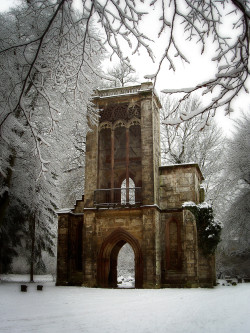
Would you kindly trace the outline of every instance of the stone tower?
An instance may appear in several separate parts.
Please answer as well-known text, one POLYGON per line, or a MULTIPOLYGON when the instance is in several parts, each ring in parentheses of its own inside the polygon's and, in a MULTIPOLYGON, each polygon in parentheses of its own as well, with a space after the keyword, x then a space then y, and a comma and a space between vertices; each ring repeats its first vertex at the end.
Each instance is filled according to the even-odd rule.
POLYGON ((100 111, 99 125, 92 127, 87 136, 86 143, 85 191, 83 199, 77 202, 74 209, 59 211, 58 232, 57 280, 57 285, 78 285, 108 287, 117 287, 117 257, 122 246, 127 243, 131 244, 135 257, 135 288, 154 288, 172 286, 212 286, 215 279, 214 256, 204 257, 198 247, 195 217, 181 205, 187 201, 200 202, 200 183, 203 178, 198 165, 192 164, 169 166, 160 166, 160 126, 159 115, 160 103, 153 90, 151 82, 130 87, 98 90, 93 100, 100 111))

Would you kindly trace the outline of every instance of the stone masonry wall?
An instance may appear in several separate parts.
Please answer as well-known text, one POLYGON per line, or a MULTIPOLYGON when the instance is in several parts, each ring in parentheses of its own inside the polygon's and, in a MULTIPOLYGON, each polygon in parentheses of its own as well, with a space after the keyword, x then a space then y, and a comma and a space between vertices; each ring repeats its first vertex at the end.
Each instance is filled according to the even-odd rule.
POLYGON ((183 210, 183 214, 184 236, 185 234, 184 241, 184 247, 183 245, 184 250, 186 279, 187 281, 187 286, 192 287, 197 287, 199 282, 198 275, 198 253, 197 232, 196 223, 194 215, 188 210, 183 210))
POLYGON ((97 182, 98 176, 97 178, 98 170, 97 172, 98 160, 98 134, 97 127, 93 126, 91 130, 88 132, 86 140, 86 149, 85 172, 85 188, 84 192, 85 202, 85 207, 93 207, 94 205, 94 192, 97 188, 97 182))
POLYGON ((143 204, 146 205, 150 204, 154 204, 155 200, 154 195, 154 171, 153 150, 154 146, 153 145, 153 139, 152 116, 152 103, 151 98, 148 97, 141 101, 141 131, 142 153, 142 194, 143 204))
POLYGON ((83 250, 82 254, 83 258, 83 284, 90 287, 96 287, 96 270, 97 264, 96 260, 97 256, 96 231, 96 225, 95 212, 92 210, 87 210, 84 214, 84 229, 83 246, 83 250))
POLYGON ((186 284, 186 279, 186 265, 184 249, 184 242, 185 236, 183 224, 183 217, 182 210, 172 212, 174 211, 161 213, 161 230, 160 234, 161 250, 161 262, 162 286, 176 286, 180 287, 186 284), (177 264, 175 267, 171 267, 170 262, 174 260, 168 256, 173 255, 171 248, 172 238, 175 238, 176 240, 177 253, 174 253, 174 259, 177 264), (174 222, 176 223, 176 232, 179 233, 179 237, 177 234, 173 235, 168 233, 168 225, 174 222))
POLYGON ((161 161, 161 153, 160 146, 161 148, 160 141, 160 124, 159 107, 156 102, 157 101, 152 101, 153 121, 153 141, 154 147, 153 151, 154 157, 154 191, 155 195, 154 202, 155 203, 159 205, 159 194, 160 196, 159 189, 159 168, 161 161))
POLYGON ((58 241, 57 264, 57 285, 82 285, 82 259, 81 255, 83 230, 83 215, 81 214, 76 215, 69 213, 59 213, 58 226, 58 241))
POLYGON ((192 201, 198 204, 199 196, 199 185, 202 178, 198 165, 194 164, 187 164, 183 165, 179 165, 169 166, 160 167, 160 208, 165 209, 181 208, 182 204, 187 201, 192 201))
POLYGON ((119 250, 126 242, 131 244, 135 254, 135 264, 137 275, 137 288, 157 288, 162 286, 183 287, 212 286, 215 280, 214 255, 206 258, 198 248, 196 222, 193 215, 190 211, 183 209, 182 204, 187 201, 200 202, 200 184, 203 178, 199 168, 197 164, 185 164, 160 167, 160 126, 158 108, 160 104, 153 92, 151 83, 146 83, 139 86, 103 90, 93 100, 101 109, 111 105, 119 104, 136 105, 140 107, 141 115, 140 119, 141 127, 141 172, 142 202, 141 206, 127 206, 111 205, 107 208, 95 207, 94 198, 95 190, 99 188, 98 179, 98 133, 97 126, 93 126, 91 131, 87 133, 86 144, 85 190, 84 198, 78 200, 73 211, 59 213, 58 228, 57 285, 83 285, 91 287, 111 287, 116 284, 116 269, 119 250))
POLYGON ((60 214, 58 218, 58 229, 57 260, 57 285, 66 285, 68 282, 68 241, 69 219, 69 215, 70 214, 66 213, 64 214, 60 214))
POLYGON ((85 271, 84 272, 84 285, 91 286, 96 286, 97 282, 97 257, 104 240, 117 229, 121 228, 129 233, 139 242, 143 255, 143 287, 154 288, 156 285, 156 269, 155 230, 155 226, 159 221, 159 215, 156 211, 156 209, 148 208, 150 209, 138 209, 108 210, 90 211, 85 214, 85 225, 86 235, 84 239, 85 245, 85 249, 83 254, 85 271))
POLYGON ((210 288, 216 285, 216 280, 215 261, 215 256, 211 255, 207 257, 204 256, 201 249, 199 249, 199 258, 198 269, 199 279, 199 283, 201 287, 210 287, 210 288))

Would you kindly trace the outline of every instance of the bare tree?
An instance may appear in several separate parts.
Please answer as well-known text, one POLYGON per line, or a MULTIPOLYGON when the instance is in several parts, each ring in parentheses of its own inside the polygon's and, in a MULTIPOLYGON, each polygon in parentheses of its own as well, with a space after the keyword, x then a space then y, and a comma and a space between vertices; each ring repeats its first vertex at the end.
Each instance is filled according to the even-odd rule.
POLYGON ((176 107, 177 110, 183 102, 194 93, 199 91, 204 95, 211 94, 211 98, 199 108, 189 113, 182 111, 177 119, 167 120, 168 123, 179 123, 185 120, 193 118, 198 114, 203 114, 203 126, 206 124, 210 116, 219 108, 223 106, 228 114, 233 111, 231 105, 234 98, 238 95, 240 91, 248 91, 246 82, 249 74, 248 64, 249 58, 249 39, 250 31, 249 27, 250 11, 250 3, 246 0, 217 1, 203 0, 201 1, 189 0, 183 1, 170 1, 169 4, 162 2, 163 6, 162 25, 160 35, 167 28, 170 34, 166 48, 159 65, 157 72, 150 78, 156 78, 164 61, 169 61, 169 68, 175 70, 173 51, 175 56, 180 58, 187 63, 189 62, 181 48, 181 44, 178 43, 176 31, 179 22, 183 23, 184 34, 189 41, 196 40, 201 46, 201 54, 210 45, 215 44, 215 49, 214 54, 211 60, 217 64, 218 70, 214 78, 199 83, 193 87, 184 87, 180 89, 164 90, 163 92, 171 94, 181 92, 183 96, 176 107), (231 24, 231 28, 226 34, 220 27, 227 23, 228 16, 232 20, 231 24), (172 6, 172 13, 169 20, 168 15, 169 9, 168 5, 172 6))
MULTIPOLYGON (((232 111, 231 104, 234 98, 242 91, 247 91, 249 52, 249 33, 250 4, 248 0, 223 0, 219 1, 203 0, 199 1, 193 0, 153 0, 148 4, 143 1, 125 0, 118 1, 82 0, 80 14, 75 13, 72 2, 67 0, 49 1, 31 0, 22 2, 21 7, 13 10, 7 15, 0 14, 0 62, 1 70, 0 95, 1 175, 6 180, 10 171, 10 162, 13 158, 11 141, 18 150, 26 142, 21 140, 23 130, 29 128, 34 147, 30 147, 40 162, 39 174, 47 172, 48 160, 43 154, 49 147, 48 133, 57 126, 62 109, 81 114, 82 118, 95 121, 96 113, 89 100, 95 84, 93 77, 99 77, 99 56, 105 47, 112 51, 111 58, 115 53, 123 62, 127 61, 128 46, 132 54, 144 49, 154 62, 153 42, 143 31, 143 20, 151 15, 153 9, 157 7, 158 18, 155 22, 155 26, 160 23, 158 34, 160 43, 165 42, 165 48, 155 73, 146 77, 156 80, 165 62, 169 64, 169 70, 175 70, 178 59, 190 63, 182 46, 181 36, 191 42, 197 42, 201 47, 201 53, 213 43, 214 47, 214 54, 211 60, 216 64, 218 69, 215 77, 191 87, 181 89, 165 90, 165 93, 184 93, 173 111, 165 121, 170 124, 177 124, 202 114, 200 129, 207 124, 209 118, 219 107, 225 107, 227 114, 232 111), (191 95, 200 90, 204 96, 212 95, 207 101, 189 112, 181 106, 191 95), (102 31, 103 38, 99 37, 93 32, 92 22, 102 31), (227 22, 228 17, 232 19, 231 28, 226 31, 221 29, 227 22), (180 108, 177 118, 174 112, 180 108)), ((4 185, 1 193, 6 194, 7 186, 4 185)))
MULTIPOLYGON (((210 122, 210 126, 206 126, 202 131, 200 128, 200 120, 198 117, 186 121, 177 125, 168 125, 164 123, 164 119, 175 109, 178 102, 176 99, 163 97, 162 101, 161 120, 161 137, 162 159, 163 164, 177 164, 194 162, 198 163, 205 178, 203 185, 205 189, 207 200, 216 205, 220 196, 221 191, 224 186, 224 181, 220 182, 220 174, 223 169, 223 148, 225 139, 214 120, 210 122)), ((194 112, 201 104, 198 98, 194 98, 192 99, 187 99, 181 106, 180 112, 194 112)), ((176 117, 180 116, 177 112, 176 117)), ((217 211, 216 206, 214 211, 217 211)))
POLYGON ((107 74, 110 78, 111 83, 110 86, 121 87, 123 87, 128 84, 138 82, 138 77, 135 75, 135 71, 132 67, 128 62, 122 62, 122 60, 119 64, 113 67, 107 71, 107 74))
MULTIPOLYGON (((71 159, 81 145, 79 141, 81 135, 86 135, 87 127, 87 118, 94 122, 97 115, 90 101, 91 95, 97 79, 95 72, 98 67, 100 56, 100 45, 93 29, 88 26, 88 30, 92 35, 93 43, 87 38, 84 43, 86 27, 86 22, 79 22, 70 28, 71 20, 77 20, 66 3, 62 12, 53 23, 53 29, 48 32, 46 42, 40 45, 36 39, 55 13, 55 6, 48 1, 41 2, 33 1, 20 8, 14 10, 8 15, 0 16, 1 33, 0 38, 1 46, 7 47, 6 51, 0 54, 2 79, 0 85, 1 130, 0 147, 1 152, 0 159, 0 259, 1 269, 8 270, 14 255, 21 254, 30 264, 31 280, 34 269, 45 270, 42 254, 46 251, 52 255, 55 244, 54 238, 55 224, 55 210, 60 202, 59 187, 59 175, 63 174, 62 160, 71 159), (40 50, 36 60, 32 63, 39 44, 40 50), (85 60, 80 56, 84 53, 85 60)), ((83 168, 78 163, 77 168, 83 168)))
POLYGON ((96 116, 89 100, 95 85, 95 81, 102 44, 94 32, 87 17, 80 18, 74 12, 71 6, 71 2, 65 1, 54 3, 48 0, 42 2, 34 0, 24 4, 21 8, 14 9, 8 16, 2 14, 0 23, 1 27, 0 52, 2 80, 0 90, 1 98, 0 102, 1 114, 0 124, 2 140, 7 141, 8 134, 14 123, 18 123, 18 117, 24 117, 26 124, 29 128, 34 140, 34 151, 40 159, 41 171, 46 173, 48 162, 42 155, 42 148, 48 144, 45 136, 47 132, 53 130, 58 122, 62 109, 67 109, 71 112, 79 112, 86 121, 87 115, 91 115, 92 121, 96 116))
POLYGON ((204 115, 202 121, 204 126, 218 107, 225 106, 227 113, 231 112, 231 102, 243 89, 247 90, 246 81, 249 74, 248 66, 249 56, 249 17, 250 5, 248 0, 197 1, 193 0, 172 0, 164 1, 154 0, 148 5, 141 1, 135 2, 131 0, 116 1, 108 0, 104 3, 97 0, 82 0, 82 13, 75 16, 71 1, 62 0, 54 2, 47 0, 43 1, 34 0, 22 3, 26 14, 20 15, 17 10, 12 12, 12 18, 20 32, 14 36, 4 17, 1 26, 4 32, 0 42, 0 52, 1 62, 6 68, 3 73, 18 73, 14 80, 7 74, 8 87, 2 90, 1 120, 0 124, 2 137, 9 121, 16 112, 22 112, 30 128, 35 141, 36 148, 41 161, 41 170, 46 170, 46 160, 41 157, 40 143, 46 144, 46 140, 38 133, 29 118, 30 112, 27 106, 26 97, 32 87, 47 106, 53 128, 56 121, 56 115, 62 106, 55 103, 50 93, 54 88, 58 96, 68 104, 68 99, 65 95, 69 90, 75 99, 81 99, 84 91, 89 90, 90 75, 97 74, 97 66, 93 65, 92 44, 98 45, 100 50, 107 46, 124 62, 127 58, 122 54, 127 53, 124 43, 135 53, 142 47, 146 50, 149 56, 153 61, 152 40, 141 31, 141 24, 156 6, 159 13, 158 19, 160 23, 158 37, 164 36, 165 50, 159 62, 157 72, 146 77, 156 80, 164 62, 168 62, 170 70, 175 70, 175 59, 180 59, 187 63, 189 62, 181 45, 179 29, 183 29, 184 35, 190 42, 195 41, 201 45, 201 54, 210 43, 215 43, 215 53, 212 59, 218 66, 218 71, 216 76, 205 82, 201 82, 194 87, 181 89, 165 90, 166 93, 181 92, 185 94, 178 103, 177 108, 194 92, 201 90, 203 94, 213 93, 208 103, 191 113, 181 112, 178 118, 170 119, 170 115, 166 122, 176 124, 200 114, 204 115), (98 38, 91 31, 91 24, 93 20, 104 33, 104 39, 98 38), (228 34, 220 30, 229 15, 233 21, 228 34), (73 56, 76 60, 73 66, 69 59, 73 56), (50 75, 51 81, 45 80, 45 73, 50 75), (18 61, 14 61, 13 56, 17 56, 18 61), (90 74, 86 75, 86 67, 90 74), (48 20, 43 20, 45 15, 48 20), (47 57, 45 65, 44 57, 47 57))
POLYGON ((227 189, 227 208, 224 214, 224 220, 226 237, 230 239, 230 237, 237 238, 240 246, 240 250, 246 250, 250 251, 249 243, 250 231, 250 159, 249 155, 250 147, 250 116, 243 115, 242 119, 236 121, 235 132, 233 138, 229 140, 227 152, 226 165, 226 173, 225 177, 227 180, 229 185, 227 189))
POLYGON ((228 140, 225 162, 225 172, 222 178, 226 185, 224 193, 224 197, 220 204, 221 208, 219 212, 220 218, 224 225, 222 232, 222 240, 219 246, 218 257, 218 270, 223 273, 245 276, 249 276, 250 272, 250 248, 249 244, 250 232, 250 159, 249 155, 250 147, 250 117, 244 114, 242 119, 236 121, 234 134, 232 138, 228 140))

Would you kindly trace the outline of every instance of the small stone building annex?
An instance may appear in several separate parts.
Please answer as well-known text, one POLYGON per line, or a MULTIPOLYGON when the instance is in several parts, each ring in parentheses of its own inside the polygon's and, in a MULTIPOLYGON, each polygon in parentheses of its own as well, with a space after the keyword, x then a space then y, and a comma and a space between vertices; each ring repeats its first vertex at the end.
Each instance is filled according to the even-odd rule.
POLYGON ((213 255, 205 257, 198 245, 196 221, 194 215, 181 204, 187 201, 192 201, 197 204, 202 201, 202 192, 200 185, 203 177, 197 164, 188 164, 160 166, 160 122, 159 115, 160 103, 153 90, 152 83, 147 82, 137 86, 97 90, 93 101, 100 110, 99 124, 87 133, 86 145, 85 191, 82 200, 77 201, 74 209, 58 211, 58 220, 57 285, 82 285, 92 287, 117 287, 117 263, 118 253, 124 244, 129 243, 135 254, 135 288, 184 287, 212 287, 215 283, 215 261, 213 255))

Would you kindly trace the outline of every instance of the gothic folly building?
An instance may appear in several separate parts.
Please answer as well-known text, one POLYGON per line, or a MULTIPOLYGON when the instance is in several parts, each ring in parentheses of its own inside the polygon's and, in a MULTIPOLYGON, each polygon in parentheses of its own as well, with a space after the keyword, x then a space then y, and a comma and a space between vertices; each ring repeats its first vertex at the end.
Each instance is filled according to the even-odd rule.
POLYGON ((188 200, 197 204, 201 202, 201 193, 200 184, 203 178, 198 164, 188 164, 160 166, 160 123, 159 116, 160 102, 155 94, 151 83, 143 83, 137 86, 100 90, 96 91, 94 102, 100 110, 99 124, 87 133, 86 145, 85 191, 82 200, 77 201, 74 210, 60 210, 58 222, 57 285, 80 285, 98 287, 117 287, 117 260, 119 251, 124 244, 129 243, 134 252, 135 262, 135 288, 182 287, 212 287, 215 281, 214 255, 204 256, 198 245, 196 220, 193 214, 181 205, 188 200))

